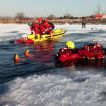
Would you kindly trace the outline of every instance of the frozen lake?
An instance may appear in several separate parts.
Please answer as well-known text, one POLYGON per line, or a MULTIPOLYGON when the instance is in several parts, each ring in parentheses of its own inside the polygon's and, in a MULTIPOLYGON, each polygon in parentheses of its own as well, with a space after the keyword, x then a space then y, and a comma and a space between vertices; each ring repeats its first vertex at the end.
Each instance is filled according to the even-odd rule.
POLYGON ((75 42, 77 48, 78 47, 85 45, 84 44, 92 42, 97 42, 103 45, 103 47, 106 47, 106 25, 87 25, 87 28, 83 29, 82 30, 81 25, 71 25, 67 24, 61 25, 55 25, 56 28, 63 28, 67 30, 66 34, 65 34, 59 42, 49 42, 33 45, 21 45, 11 44, 10 45, 9 40, 21 38, 22 34, 29 33, 29 29, 27 25, 23 24, 22 25, 18 24, 0 24, 0 79, 0 106, 106 106, 106 67, 90 66, 79 66, 77 67, 73 65, 68 67, 59 67, 55 65, 54 55, 55 55, 60 48, 65 47, 65 42, 69 40, 71 40, 75 42), (19 64, 18 65, 14 64, 14 54, 18 53, 21 57, 24 57, 24 52, 27 48, 33 53, 35 53, 37 58, 35 61, 27 63, 19 64))

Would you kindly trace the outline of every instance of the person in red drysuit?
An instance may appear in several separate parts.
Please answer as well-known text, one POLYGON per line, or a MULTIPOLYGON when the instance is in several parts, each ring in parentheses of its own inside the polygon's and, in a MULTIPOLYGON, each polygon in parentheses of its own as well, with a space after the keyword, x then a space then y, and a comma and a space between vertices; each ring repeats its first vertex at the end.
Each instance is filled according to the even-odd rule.
POLYGON ((44 20, 41 18, 36 19, 38 20, 40 27, 40 31, 41 35, 46 34, 50 34, 51 36, 52 38, 53 36, 53 31, 52 30, 54 29, 54 25, 47 20, 44 20))
POLYGON ((27 39, 27 35, 23 35, 25 36, 22 36, 22 38, 15 41, 16 44, 23 44, 21 43, 29 44, 33 44, 34 43, 33 40, 29 39, 27 39))
POLYGON ((72 49, 70 49, 67 47, 61 49, 60 48, 57 56, 58 60, 60 60, 61 62, 70 61, 74 62, 79 61, 84 59, 93 60, 103 60, 105 57, 104 49, 103 48, 100 44, 96 43, 92 44, 85 45, 83 48, 77 49, 78 48, 72 49))
POLYGON ((35 38, 39 38, 40 34, 40 27, 38 22, 37 21, 37 20, 33 23, 34 29, 35 38))
POLYGON ((90 45, 85 45, 83 49, 84 50, 80 50, 78 51, 79 55, 83 58, 94 59, 103 59, 104 58, 104 54, 103 49, 101 45, 97 43, 90 45))
POLYGON ((54 25, 50 22, 48 20, 44 20, 43 24, 44 24, 46 32, 46 34, 50 34, 52 39, 53 36, 53 33, 54 25))
POLYGON ((37 19, 38 23, 39 23, 39 27, 40 35, 46 34, 45 33, 45 27, 43 23, 43 19, 41 17, 37 19))
POLYGON ((94 58, 94 54, 91 49, 93 48, 89 45, 85 45, 84 48, 78 50, 78 54, 83 58, 92 59, 94 58))
POLYGON ((103 49, 102 45, 101 45, 97 43, 96 42, 92 48, 92 52, 94 53, 94 57, 98 59, 103 59, 105 55, 103 49))

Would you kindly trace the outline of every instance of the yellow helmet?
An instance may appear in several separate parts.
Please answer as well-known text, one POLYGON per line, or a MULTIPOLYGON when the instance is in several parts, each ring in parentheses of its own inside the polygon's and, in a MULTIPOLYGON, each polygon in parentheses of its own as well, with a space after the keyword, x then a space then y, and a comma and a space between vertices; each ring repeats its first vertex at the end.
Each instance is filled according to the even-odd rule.
POLYGON ((75 45, 74 42, 70 41, 67 41, 66 44, 67 47, 71 49, 75 49, 75 45))

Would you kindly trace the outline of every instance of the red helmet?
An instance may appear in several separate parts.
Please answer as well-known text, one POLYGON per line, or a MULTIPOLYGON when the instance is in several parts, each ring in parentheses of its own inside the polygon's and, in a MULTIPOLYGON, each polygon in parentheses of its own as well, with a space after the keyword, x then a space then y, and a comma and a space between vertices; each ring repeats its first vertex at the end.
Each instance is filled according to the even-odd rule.
POLYGON ((48 20, 46 19, 43 21, 48 22, 48 20))
POLYGON ((42 18, 40 17, 36 20, 38 20, 38 22, 42 22, 42 18))

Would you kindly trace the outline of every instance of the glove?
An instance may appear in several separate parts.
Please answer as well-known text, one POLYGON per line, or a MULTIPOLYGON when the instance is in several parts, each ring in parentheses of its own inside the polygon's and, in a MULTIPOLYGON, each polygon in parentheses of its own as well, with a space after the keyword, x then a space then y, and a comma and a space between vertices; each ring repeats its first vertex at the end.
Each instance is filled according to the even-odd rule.
POLYGON ((34 34, 33 33, 32 31, 30 35, 34 34))

